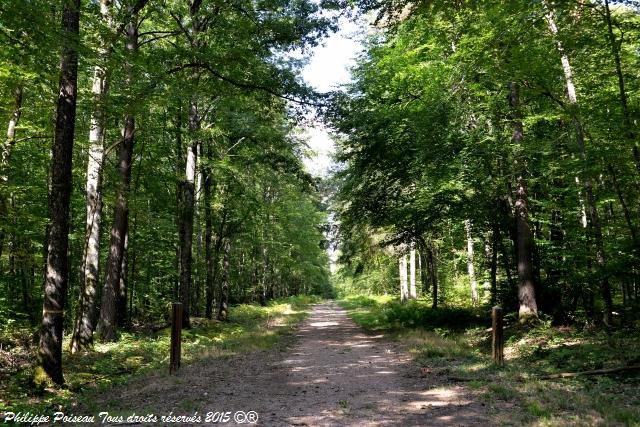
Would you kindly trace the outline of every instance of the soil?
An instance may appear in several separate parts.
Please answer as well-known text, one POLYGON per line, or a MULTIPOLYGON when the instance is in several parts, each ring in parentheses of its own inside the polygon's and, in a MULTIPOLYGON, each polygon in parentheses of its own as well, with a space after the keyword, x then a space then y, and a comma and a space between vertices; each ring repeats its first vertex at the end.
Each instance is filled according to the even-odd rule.
POLYGON ((411 355, 398 343, 379 335, 368 334, 355 324, 338 305, 332 302, 314 305, 310 315, 289 338, 275 348, 227 358, 208 359, 183 367, 176 376, 159 375, 137 379, 123 388, 112 389, 106 394, 96 396, 96 401, 125 413, 168 415, 192 415, 197 411, 201 422, 174 424, 159 422, 154 425, 214 425, 206 422, 206 413, 231 412, 231 418, 227 425, 235 425, 233 414, 237 411, 255 411, 258 416, 257 426, 450 426, 486 425, 490 423, 488 409, 459 384, 452 384, 446 376, 430 374, 412 362, 411 355))

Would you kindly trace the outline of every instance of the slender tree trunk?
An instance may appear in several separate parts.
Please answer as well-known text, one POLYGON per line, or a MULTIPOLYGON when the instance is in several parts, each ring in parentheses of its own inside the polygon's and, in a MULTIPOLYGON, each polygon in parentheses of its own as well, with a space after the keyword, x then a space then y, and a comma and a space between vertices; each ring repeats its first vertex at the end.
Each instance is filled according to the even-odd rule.
MULTIPOLYGON (((7 130, 7 139, 0 152, 0 170, 2 170, 8 166, 9 161, 12 149, 15 144, 16 128, 20 119, 22 110, 23 94, 23 87, 21 83, 16 86, 14 90, 14 104, 7 130)), ((6 180, 6 177, 2 178, 6 180)))
MULTIPOLYGON (((6 143, 0 144, 0 183, 6 183, 8 180, 8 175, 5 174, 6 168, 8 167, 10 158, 11 151, 15 143, 16 128, 20 118, 22 109, 23 89, 20 84, 15 88, 14 97, 14 106, 8 127, 6 143)), ((9 218, 7 207, 7 205, 13 203, 4 198, 7 196, 0 191, 0 218, 5 217, 9 218)), ((5 232, 2 228, 2 223, 0 223, 0 260, 1 258, 4 244, 5 232)))
MULTIPOLYGON (((179 235, 179 294, 183 307, 183 318, 182 323, 184 328, 191 328, 190 317, 191 312, 190 305, 192 273, 192 255, 195 199, 195 183, 199 141, 200 119, 196 97, 194 94, 189 103, 189 122, 190 144, 187 151, 185 175, 182 185, 182 193, 179 235)), ((198 36, 204 21, 198 17, 199 11, 202 4, 202 0, 189 0, 189 11, 191 19, 191 25, 189 29, 191 48, 197 51, 200 46, 198 36)), ((197 72, 190 77, 193 83, 197 82, 199 76, 197 72)))
MULTIPOLYGON (((137 251, 129 248, 127 252, 131 254, 131 273, 128 281, 130 282, 129 289, 130 289, 128 302, 129 302, 128 316, 127 321, 127 325, 132 325, 133 311, 133 304, 134 298, 136 294, 135 283, 136 283, 137 251)), ((135 232, 130 233, 135 236, 135 232)), ((133 239, 135 242, 135 237, 133 239)))
POLYGON ((626 223, 630 233, 634 247, 637 251, 639 247, 639 244, 635 227, 633 224, 630 211, 625 200, 623 193, 620 187, 617 179, 617 175, 612 165, 608 165, 608 169, 612 179, 612 182, 622 208, 626 223))
POLYGON ((194 264, 196 268, 194 280, 194 284, 192 310, 194 316, 199 317, 200 313, 199 309, 203 275, 201 267, 203 264, 202 259, 203 245, 204 247, 203 237, 201 215, 203 199, 203 181, 204 177, 202 163, 202 145, 199 141, 197 144, 197 169, 195 191, 195 195, 194 218, 196 226, 196 258, 194 264))
POLYGON ((262 267, 261 282, 260 303, 262 307, 266 306, 267 294, 268 269, 269 262, 268 261, 268 252, 266 246, 262 246, 262 267))
MULTIPOLYGON (((83 265, 81 269, 81 288, 78 305, 78 310, 70 349, 72 354, 82 349, 90 348, 93 344, 93 336, 97 313, 96 300, 99 277, 100 243, 102 208, 102 192, 101 188, 105 133, 106 109, 105 103, 108 89, 108 70, 104 64, 109 58, 111 49, 108 37, 103 37, 99 51, 99 58, 103 63, 94 66, 92 93, 94 105, 91 117, 91 124, 89 138, 89 152, 87 168, 86 195, 86 229, 83 259, 83 265)), ((112 27, 110 8, 111 0, 101 0, 100 5, 102 17, 108 28, 112 27)))
POLYGON ((203 198, 205 221, 205 251, 206 273, 206 301, 205 314, 208 319, 212 319, 213 313, 214 281, 214 260, 212 257, 212 240, 213 236, 211 208, 211 193, 212 173, 210 163, 212 159, 211 152, 212 148, 210 145, 206 151, 207 165, 203 168, 204 190, 203 198))
POLYGON ((20 269, 20 278, 21 290, 22 298, 23 312, 29 316, 30 320, 32 315, 30 294, 29 293, 29 285, 27 280, 26 271, 25 261, 23 259, 20 269))
MULTIPOLYGON (((97 329, 102 341, 113 341, 116 337, 116 325, 118 317, 117 310, 123 307, 119 304, 120 292, 120 284, 124 254, 126 250, 126 237, 128 229, 128 200, 131 178, 131 166, 134 144, 135 120, 132 112, 126 112, 122 138, 119 149, 119 165, 120 181, 117 192, 113 223, 111 230, 110 247, 107 262, 107 273, 103 289, 100 316, 97 329)), ((138 47, 138 23, 137 14, 132 14, 131 20, 126 29, 127 33, 126 48, 130 55, 135 55, 138 47)), ((130 89, 133 84, 133 72, 131 63, 127 62, 125 66, 127 70, 127 85, 130 89)), ((126 108, 131 109, 131 104, 126 108)))
POLYGON ((633 151, 633 155, 637 171, 640 173, 640 155, 638 145, 635 139, 635 134, 633 124, 629 110, 624 78, 620 55, 620 47, 616 39, 613 29, 609 0, 605 0, 605 17, 607 24, 608 35, 615 66, 618 83, 619 96, 623 114, 623 122, 626 139, 634 142, 633 151))
POLYGON ((192 271, 192 253, 195 193, 195 179, 197 156, 197 141, 195 140, 199 122, 197 106, 194 100, 190 103, 189 122, 189 128, 193 141, 187 149, 187 155, 185 177, 182 184, 182 207, 181 220, 179 234, 180 258, 180 285, 179 289, 180 299, 183 305, 183 327, 190 328, 190 290, 192 271))
POLYGON ((220 302, 218 314, 217 318, 221 321, 226 321, 228 318, 228 309, 229 287, 229 268, 230 246, 230 239, 225 237, 223 247, 224 252, 223 261, 223 278, 221 290, 220 295, 220 302))
POLYGON ((477 281, 475 273, 474 262, 474 256, 473 241, 471 231, 471 220, 464 220, 466 236, 467 244, 467 266, 470 284, 472 305, 477 306, 479 302, 478 292, 477 287, 477 281))
POLYGON ((517 173, 515 209, 516 233, 516 247, 518 274, 519 321, 526 321, 532 317, 537 317, 537 307, 532 264, 532 240, 529 222, 528 205, 528 192, 526 178, 526 162, 522 153, 523 149, 523 127, 519 110, 519 91, 516 83, 511 81, 509 100, 513 118, 513 130, 512 141, 517 147, 516 163, 517 173))
POLYGON ((438 305, 438 276, 437 257, 435 252, 435 248, 428 246, 427 249, 427 258, 429 267, 431 283, 432 295, 433 300, 432 303, 432 308, 436 309, 438 305))
POLYGON ((500 237, 499 228, 497 222, 493 225, 493 229, 491 243, 490 273, 490 285, 491 303, 494 307, 497 303, 497 284, 498 244, 498 240, 500 237))
POLYGON ((75 130, 77 87, 78 55, 77 47, 79 32, 80 0, 63 1, 62 27, 63 43, 60 65, 60 88, 57 107, 54 143, 52 149, 52 159, 50 171, 49 210, 50 217, 47 240, 47 259, 44 289, 43 315, 38 354, 38 365, 35 375, 36 384, 44 382, 44 374, 48 375, 56 384, 64 384, 62 369, 62 338, 65 300, 68 281, 68 243, 70 199, 72 187, 72 153, 75 130))
POLYGON ((402 304, 406 304, 408 300, 408 295, 407 270, 407 254, 402 254, 399 258, 399 268, 400 290, 400 299, 402 304))
POLYGON ((116 312, 117 326, 123 329, 127 327, 127 306, 128 284, 128 260, 129 238, 129 225, 127 220, 127 230, 125 234, 121 264, 119 278, 118 293, 116 303, 116 312))
POLYGON ((416 249, 412 246, 410 253, 410 282, 409 295, 411 299, 417 299, 416 280, 416 249))
POLYGON ((550 30, 556 40, 556 47, 561 57, 561 61, 566 83, 567 92, 575 130, 576 139, 581 160, 584 165, 585 169, 584 187, 587 201, 588 212, 588 216, 590 220, 596 246, 596 262, 598 266, 600 279, 600 291, 605 304, 603 316, 603 321, 606 326, 611 325, 613 306, 610 286, 606 270, 606 257, 600 220, 592 185, 589 169, 590 164, 587 159, 583 128, 579 116, 579 107, 576 90, 573 81, 573 74, 569 59, 560 40, 557 39, 558 31, 553 12, 546 0, 543 3, 547 10, 546 19, 550 30))
POLYGON ((426 245, 421 245, 419 253, 420 265, 420 276, 421 280, 422 288, 424 294, 429 293, 430 289, 429 276, 429 271, 426 253, 426 245))

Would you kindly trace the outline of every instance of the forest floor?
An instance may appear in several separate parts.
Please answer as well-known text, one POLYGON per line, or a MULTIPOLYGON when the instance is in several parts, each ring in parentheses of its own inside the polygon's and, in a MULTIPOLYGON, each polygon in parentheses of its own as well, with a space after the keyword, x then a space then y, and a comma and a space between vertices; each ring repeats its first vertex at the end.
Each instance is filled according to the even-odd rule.
MULTIPOLYGON (((402 306, 393 296, 351 296, 339 302, 353 319, 370 333, 383 333, 409 351, 419 368, 425 389, 432 389, 440 384, 441 390, 457 390, 465 399, 475 402, 471 407, 484 409, 477 414, 488 419, 487 425, 568 426, 640 426, 640 320, 627 319, 608 331, 589 324, 576 322, 570 326, 554 326, 544 317, 538 322, 522 327, 512 315, 505 316, 505 363, 500 366, 493 364, 491 356, 490 310, 480 307, 475 309, 447 307, 432 309, 429 300, 414 300, 402 306), (588 371, 595 375, 581 375, 588 371)), ((468 425, 465 421, 458 423, 451 417, 450 425, 468 425)), ((451 411, 448 404, 445 410, 451 411)))
MULTIPOLYGON (((150 368, 124 377, 122 382, 110 381, 87 387, 78 385, 78 395, 59 407, 68 415, 95 415, 97 425, 235 425, 237 421, 250 421, 257 415, 257 425, 270 426, 449 426, 498 425, 558 426, 640 426, 640 378, 638 370, 616 374, 544 379, 550 374, 637 365, 640 360, 640 338, 636 329, 611 331, 554 327, 547 323, 523 330, 507 322, 505 365, 496 367, 490 360, 488 317, 482 310, 442 308, 433 311, 424 300, 401 305, 388 297, 358 297, 312 305, 277 304, 267 308, 237 306, 230 323, 207 325, 185 332, 184 363, 177 375, 168 376, 165 358, 153 366, 149 365, 167 345, 164 335, 151 342, 140 340, 101 352, 98 360, 86 360, 86 369, 112 369, 115 373, 132 360, 150 368), (153 418, 131 422, 126 417, 153 414, 153 418), (102 423, 101 411, 114 418, 102 423)), ((79 361, 74 361, 77 373, 68 377, 70 383, 83 384, 79 361)))
POLYGON ((273 349, 253 352, 231 358, 204 359, 182 368, 176 376, 158 375, 141 378, 123 387, 117 387, 91 397, 91 406, 78 410, 85 413, 107 411, 111 414, 147 414, 202 417, 191 425, 206 425, 207 413, 253 411, 258 415, 258 425, 273 426, 366 426, 389 425, 415 426, 460 425, 487 425, 489 406, 475 399, 471 391, 458 384, 452 384, 444 375, 424 375, 405 346, 380 334, 368 333, 351 320, 344 309, 332 302, 314 305, 310 316, 303 322, 294 335, 284 339, 273 349))

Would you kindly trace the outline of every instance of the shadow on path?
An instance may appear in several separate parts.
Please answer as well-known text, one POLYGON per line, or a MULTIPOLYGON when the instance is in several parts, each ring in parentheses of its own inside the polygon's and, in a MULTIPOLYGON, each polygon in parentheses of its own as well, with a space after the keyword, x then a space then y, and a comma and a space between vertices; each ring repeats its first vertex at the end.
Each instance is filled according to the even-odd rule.
POLYGON ((445 383, 442 379, 419 377, 419 369, 401 347, 379 335, 366 334, 334 302, 314 305, 311 314, 297 330, 291 345, 287 348, 256 352, 232 358, 209 359, 184 367, 176 377, 160 376, 141 379, 109 396, 109 404, 125 412, 133 408, 137 414, 152 412, 159 414, 193 414, 196 410, 202 416, 208 412, 223 411, 256 411, 259 415, 258 426, 426 426, 487 425, 486 408, 474 401, 462 387, 445 383))

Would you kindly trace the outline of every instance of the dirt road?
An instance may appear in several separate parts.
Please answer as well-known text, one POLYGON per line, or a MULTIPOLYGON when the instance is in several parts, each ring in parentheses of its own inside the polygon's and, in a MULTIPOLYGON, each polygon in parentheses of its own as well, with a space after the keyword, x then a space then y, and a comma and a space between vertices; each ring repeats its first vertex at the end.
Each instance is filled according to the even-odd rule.
POLYGON ((174 415, 199 413, 203 422, 191 425, 214 425, 204 423, 207 412, 255 411, 258 415, 258 426, 388 426, 487 425, 487 419, 483 405, 473 401, 461 386, 448 384, 445 379, 420 375, 420 370, 401 346, 378 335, 367 334, 352 321, 340 307, 333 303, 317 304, 287 345, 275 350, 256 352, 233 358, 203 361, 182 368, 178 376, 141 379, 109 396, 109 406, 117 407, 126 412, 167 414, 172 410, 174 415))

